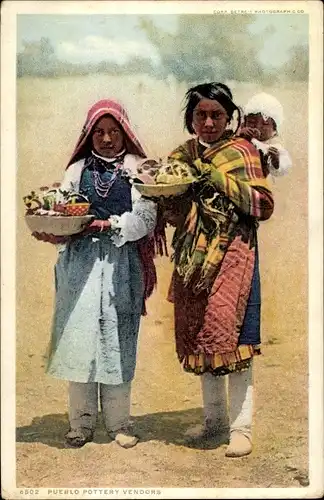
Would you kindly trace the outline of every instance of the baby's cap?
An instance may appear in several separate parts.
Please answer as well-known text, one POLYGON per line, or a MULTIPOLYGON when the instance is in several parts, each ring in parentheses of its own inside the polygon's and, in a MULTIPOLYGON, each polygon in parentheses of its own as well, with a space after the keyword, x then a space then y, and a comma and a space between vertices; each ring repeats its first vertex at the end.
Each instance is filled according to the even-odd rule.
POLYGON ((244 108, 244 115, 261 113, 265 119, 270 118, 274 120, 276 124, 278 130, 281 126, 284 118, 283 108, 280 102, 273 96, 269 94, 263 92, 254 95, 247 103, 244 108))

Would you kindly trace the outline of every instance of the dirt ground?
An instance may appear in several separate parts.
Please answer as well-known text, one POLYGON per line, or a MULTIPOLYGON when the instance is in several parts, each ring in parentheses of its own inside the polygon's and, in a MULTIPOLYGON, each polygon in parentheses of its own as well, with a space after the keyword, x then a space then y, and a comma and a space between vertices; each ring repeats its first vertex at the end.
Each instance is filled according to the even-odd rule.
MULTIPOLYGON (((156 85, 140 91, 146 93, 145 104, 137 114, 129 89, 115 81, 108 90, 103 79, 94 86, 90 80, 80 82, 21 79, 18 88, 18 139, 19 155, 17 197, 18 202, 17 255, 17 346, 16 368, 17 487, 97 487, 248 488, 302 487, 308 483, 308 412, 307 239, 307 93, 302 85, 277 90, 285 109, 286 118, 283 134, 294 163, 292 172, 275 183, 276 209, 272 219, 261 225, 259 234, 263 300, 262 321, 263 355, 255 359, 254 451, 250 456, 239 459, 224 458, 225 444, 211 443, 191 448, 182 438, 187 427, 201 422, 202 415, 199 377, 182 372, 175 355, 172 306, 165 299, 171 271, 171 263, 167 257, 157 259, 158 287, 148 304, 148 315, 142 319, 136 376, 133 385, 132 416, 141 441, 134 449, 126 450, 109 441, 100 422, 93 442, 80 449, 65 449, 63 437, 68 428, 67 411, 67 383, 45 376, 44 368, 53 304, 53 267, 57 253, 52 246, 35 241, 30 236, 23 220, 24 209, 21 198, 32 189, 59 178, 81 127, 87 105, 99 97, 110 97, 120 89, 120 97, 129 107, 131 116, 154 153, 166 152, 184 138, 179 113, 179 104, 184 88, 177 89, 174 94, 156 85), (167 129, 165 120, 156 124, 156 136, 150 132, 156 113, 163 112, 172 108, 171 126, 162 140, 160 131, 167 129), (154 92, 165 92, 165 107, 156 102, 154 92)), ((256 89, 238 85, 234 92, 242 104, 256 89)))

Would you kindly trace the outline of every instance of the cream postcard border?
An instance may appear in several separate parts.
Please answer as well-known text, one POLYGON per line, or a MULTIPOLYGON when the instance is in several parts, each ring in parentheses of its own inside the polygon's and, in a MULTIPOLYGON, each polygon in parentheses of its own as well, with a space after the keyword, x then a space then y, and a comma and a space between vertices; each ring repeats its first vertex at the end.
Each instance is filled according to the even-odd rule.
MULTIPOLYGON (((140 1, 24 1, 5 0, 2 4, 1 19, 1 209, 1 411, 1 456, 2 494, 5 499, 32 498, 110 498, 104 495, 86 494, 78 497, 74 494, 49 496, 47 488, 40 488, 37 496, 30 494, 22 497, 16 487, 15 422, 15 275, 16 229, 15 214, 12 209, 16 195, 16 14, 143 14, 210 13, 215 11, 259 13, 267 13, 274 10, 286 13, 302 10, 309 15, 310 72, 309 81, 309 200, 308 204, 309 224, 309 304, 309 451, 310 485, 306 488, 280 488, 268 489, 258 488, 226 489, 162 488, 158 498, 312 498, 322 496, 324 487, 323 428, 323 280, 323 64, 322 3, 316 0, 303 1, 140 1)), ((121 488, 116 498, 136 498, 135 493, 123 494, 121 488)), ((139 498, 149 498, 149 494, 143 493, 139 498)))

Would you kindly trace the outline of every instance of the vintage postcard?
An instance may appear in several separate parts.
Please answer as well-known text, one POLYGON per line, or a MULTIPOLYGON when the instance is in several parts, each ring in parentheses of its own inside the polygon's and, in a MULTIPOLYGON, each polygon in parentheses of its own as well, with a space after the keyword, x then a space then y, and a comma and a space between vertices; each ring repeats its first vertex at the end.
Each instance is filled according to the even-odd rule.
POLYGON ((1 275, 2 318, 1 355, 1 445, 2 497, 6 499, 215 498, 321 498, 324 490, 323 461, 323 63, 322 3, 318 1, 4 1, 1 6, 1 275))

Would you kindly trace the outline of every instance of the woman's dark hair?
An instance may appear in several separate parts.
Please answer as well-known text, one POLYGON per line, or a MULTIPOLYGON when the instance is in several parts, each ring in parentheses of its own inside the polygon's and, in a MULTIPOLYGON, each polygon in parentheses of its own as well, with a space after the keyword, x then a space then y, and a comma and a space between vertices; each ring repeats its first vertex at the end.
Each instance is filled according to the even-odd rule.
POLYGON ((239 128, 241 121, 241 112, 238 106, 233 101, 232 91, 226 85, 221 83, 212 82, 210 83, 200 84, 191 88, 186 92, 185 97, 186 102, 184 108, 185 113, 184 116, 184 125, 190 134, 194 134, 194 130, 192 126, 194 109, 203 98, 208 99, 215 100, 221 104, 227 112, 230 121, 232 120, 234 112, 237 111, 238 115, 238 124, 235 132, 239 128))

